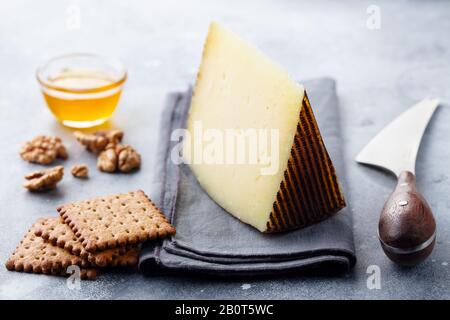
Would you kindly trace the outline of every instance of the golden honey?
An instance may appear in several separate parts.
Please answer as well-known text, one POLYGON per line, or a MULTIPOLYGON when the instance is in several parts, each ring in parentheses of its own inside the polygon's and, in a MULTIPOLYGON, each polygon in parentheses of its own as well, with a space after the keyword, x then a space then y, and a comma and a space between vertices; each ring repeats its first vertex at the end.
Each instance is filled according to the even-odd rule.
MULTIPOLYGON (((72 127, 83 128, 90 127, 101 124, 111 117, 118 103, 126 76, 125 72, 112 72, 105 67, 105 72, 98 67, 79 67, 74 65, 73 56, 70 56, 72 60, 72 66, 67 66, 60 69, 54 67, 46 74, 41 71, 41 76, 38 72, 38 77, 45 100, 49 108, 55 117, 66 126, 72 127)), ((86 56, 84 56, 82 61, 85 65, 86 56)), ((87 58, 92 60, 93 57, 87 55, 87 58)), ((93 56, 98 60, 100 58, 93 56)))

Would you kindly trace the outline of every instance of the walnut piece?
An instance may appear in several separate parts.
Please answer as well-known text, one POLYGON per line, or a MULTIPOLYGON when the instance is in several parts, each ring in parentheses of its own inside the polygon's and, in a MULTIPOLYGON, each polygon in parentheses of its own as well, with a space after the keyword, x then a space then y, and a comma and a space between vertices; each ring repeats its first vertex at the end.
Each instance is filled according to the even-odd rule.
POLYGON ((141 158, 139 153, 129 145, 113 144, 109 144, 104 151, 101 152, 98 158, 97 165, 98 169, 105 172, 114 172, 118 171, 123 172, 129 172, 140 167, 141 162, 141 158))
POLYGON ((110 145, 103 151, 102 151, 98 157, 97 162, 97 168, 102 171, 107 172, 115 172, 117 169, 117 164, 118 160, 114 145, 110 145))
POLYGON ((108 141, 105 137, 101 136, 98 136, 94 134, 88 134, 78 131, 74 131, 74 135, 78 142, 85 146, 87 150, 96 154, 100 152, 105 148, 108 143, 108 141))
POLYGON ((63 176, 63 172, 64 170, 63 166, 58 166, 51 168, 47 169, 33 172, 25 176, 25 180, 24 187, 31 191, 41 191, 48 190, 56 188, 57 183, 62 180, 63 176))
POLYGON ((66 159, 68 155, 67 151, 59 137, 40 135, 25 143, 20 150, 20 154, 23 159, 27 161, 42 164, 49 164, 53 162, 56 158, 66 159))
POLYGON ((129 172, 135 169, 140 167, 141 162, 141 158, 140 155, 135 149, 128 145, 117 145, 116 148, 116 152, 118 155, 118 165, 119 171, 124 172, 129 172))
POLYGON ((112 129, 110 130, 104 130, 98 131, 94 133, 95 135, 105 137, 108 141, 108 143, 117 144, 121 142, 123 138, 124 134, 125 133, 121 130, 112 129))
POLYGON ((78 142, 85 146, 87 150, 93 153, 97 154, 104 150, 108 144, 112 143, 113 144, 118 144, 122 140, 123 136, 123 131, 119 130, 104 130, 102 131, 98 131, 91 134, 84 133, 79 131, 75 131, 74 135, 78 142))
POLYGON ((86 179, 88 176, 88 168, 86 165, 82 164, 80 165, 76 165, 72 166, 71 172, 74 177, 79 178, 86 179))

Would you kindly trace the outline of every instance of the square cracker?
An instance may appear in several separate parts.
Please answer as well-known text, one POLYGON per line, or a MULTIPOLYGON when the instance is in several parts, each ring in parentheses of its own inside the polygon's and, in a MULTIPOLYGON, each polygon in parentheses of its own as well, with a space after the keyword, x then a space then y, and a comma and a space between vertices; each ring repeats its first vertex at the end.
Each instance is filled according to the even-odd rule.
POLYGON ((95 198, 71 203, 60 206, 57 209, 65 223, 69 225, 86 251, 93 253, 110 248, 133 246, 148 240, 163 238, 175 234, 175 228, 169 223, 164 215, 153 203, 142 190, 138 191, 95 198))
POLYGON ((139 253, 140 251, 138 247, 131 247, 129 248, 109 249, 102 252, 94 253, 95 254, 90 253, 88 256, 88 261, 93 265, 99 267, 136 267, 138 263, 139 259, 139 253))
POLYGON ((44 219, 37 223, 35 230, 35 235, 39 236, 54 245, 64 249, 75 255, 86 259, 96 267, 117 266, 137 266, 139 250, 137 247, 131 248, 122 248, 108 249, 104 251, 94 253, 90 253, 85 250, 82 244, 78 240, 71 228, 59 217, 44 219))
POLYGON ((6 268, 11 271, 19 271, 69 276, 66 272, 68 266, 75 265, 80 266, 81 276, 82 279, 95 279, 96 275, 96 270, 88 267, 89 263, 87 260, 76 256, 63 249, 46 242, 42 238, 35 235, 36 227, 47 219, 39 219, 30 229, 5 264, 6 268))

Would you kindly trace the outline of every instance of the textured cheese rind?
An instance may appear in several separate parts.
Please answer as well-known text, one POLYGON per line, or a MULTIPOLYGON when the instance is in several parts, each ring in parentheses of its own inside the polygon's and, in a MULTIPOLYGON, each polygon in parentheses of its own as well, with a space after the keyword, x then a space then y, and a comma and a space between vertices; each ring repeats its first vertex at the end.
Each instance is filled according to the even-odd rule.
MULTIPOLYGON (((256 49, 216 23, 211 23, 204 49, 202 61, 191 103, 187 126, 192 138, 195 139, 194 123, 200 121, 203 129, 236 130, 257 129, 279 129, 279 169, 274 175, 261 175, 261 168, 267 164, 219 164, 191 163, 190 167, 201 185, 211 198, 227 211, 242 221, 251 225, 262 232, 274 232, 306 225, 302 223, 290 224, 280 224, 276 218, 288 211, 293 215, 306 214, 292 208, 281 211, 276 209, 276 204, 285 202, 286 200, 275 201, 278 197, 287 195, 279 192, 291 157, 294 138, 298 132, 298 125, 305 94, 304 88, 290 78, 287 72, 256 49)), ((193 149, 188 152, 192 155, 193 149)), ((297 171, 303 170, 300 166, 297 171)))
POLYGON ((305 92, 293 145, 287 167, 284 174, 284 178, 280 185, 265 232, 280 232, 303 227, 316 223, 325 219, 336 213, 346 205, 342 190, 339 184, 335 169, 324 144, 308 98, 305 92))

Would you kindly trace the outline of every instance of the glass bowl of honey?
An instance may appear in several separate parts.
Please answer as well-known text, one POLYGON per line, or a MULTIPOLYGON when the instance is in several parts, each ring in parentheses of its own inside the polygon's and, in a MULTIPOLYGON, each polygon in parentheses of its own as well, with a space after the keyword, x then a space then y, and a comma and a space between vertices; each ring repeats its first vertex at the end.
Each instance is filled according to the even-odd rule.
POLYGON ((118 60, 93 54, 82 53, 60 56, 52 59, 37 69, 36 75, 46 102, 53 115, 65 126, 76 128, 86 128, 100 125, 110 118, 117 106, 127 75, 126 67, 118 60))

